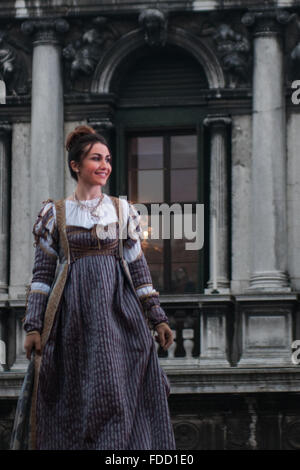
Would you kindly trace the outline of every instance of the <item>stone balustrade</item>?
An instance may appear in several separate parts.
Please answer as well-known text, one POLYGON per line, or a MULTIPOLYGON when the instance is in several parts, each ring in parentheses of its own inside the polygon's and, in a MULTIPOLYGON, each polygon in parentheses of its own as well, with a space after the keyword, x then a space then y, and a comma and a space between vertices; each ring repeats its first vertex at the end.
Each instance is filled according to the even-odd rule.
MULTIPOLYGON (((298 339, 297 335, 300 330, 300 319, 298 294, 288 294, 258 295, 248 294, 236 296, 224 295, 194 295, 184 301, 180 296, 172 296, 172 300, 167 296, 161 296, 161 303, 167 314, 173 334, 174 342, 166 352, 156 343, 157 352, 162 365, 167 371, 178 374, 183 370, 203 371, 226 370, 255 368, 260 369, 268 367, 277 368, 296 368, 291 359, 292 353, 292 342, 298 339)), ((23 348, 24 336, 22 322, 25 308, 21 305, 14 305, 3 310, 0 320, 0 338, 2 346, 2 374, 20 373, 24 375, 28 362, 23 348)))

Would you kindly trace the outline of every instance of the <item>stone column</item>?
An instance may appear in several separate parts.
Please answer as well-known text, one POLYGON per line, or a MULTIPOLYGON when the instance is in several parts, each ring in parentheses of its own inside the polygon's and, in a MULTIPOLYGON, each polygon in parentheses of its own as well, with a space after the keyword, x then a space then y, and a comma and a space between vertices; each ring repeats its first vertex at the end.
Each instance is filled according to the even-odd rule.
POLYGON ((211 115, 204 119, 204 125, 210 126, 211 132, 211 151, 210 190, 210 279, 205 293, 211 293, 214 287, 220 293, 226 293, 229 291, 228 260, 229 256, 228 249, 228 200, 227 149, 227 126, 232 122, 229 117, 221 115, 211 115))
POLYGON ((6 369, 7 358, 6 331, 7 310, 5 307, 7 303, 8 297, 9 267, 9 238, 10 234, 9 225, 9 209, 10 203, 9 199, 10 189, 9 174, 10 176, 9 165, 9 145, 11 126, 7 123, 0 123, 0 372, 6 369))
POLYGON ((283 56, 282 41, 282 31, 283 25, 290 21, 292 15, 282 10, 266 10, 246 13, 242 18, 243 23, 252 28, 254 45, 253 88, 252 182, 252 217, 251 221, 252 237, 250 290, 267 291, 289 291, 287 268, 287 236, 286 213, 286 129, 283 56))
POLYGON ((26 287, 30 282, 31 276, 33 241, 32 228, 32 224, 30 220, 30 192, 31 188, 30 167, 30 123, 14 123, 12 127, 12 141, 11 182, 11 198, 10 209, 11 213, 10 240, 10 268, 9 295, 10 303, 16 301, 24 306, 26 287))
POLYGON ((31 194, 31 219, 33 223, 41 206, 42 201, 50 197, 58 199, 64 196, 64 156, 63 141, 64 137, 63 80, 61 60, 61 47, 59 39, 60 34, 68 31, 70 25, 63 19, 36 20, 27 21, 22 24, 22 31, 33 36, 32 92, 31 125, 31 179, 32 183, 31 194))
POLYGON ((9 257, 9 247, 8 243, 9 239, 9 207, 10 203, 9 198, 10 191, 9 176, 9 157, 8 153, 9 149, 9 142, 11 127, 8 123, 0 123, 0 299, 7 297, 8 293, 9 257))

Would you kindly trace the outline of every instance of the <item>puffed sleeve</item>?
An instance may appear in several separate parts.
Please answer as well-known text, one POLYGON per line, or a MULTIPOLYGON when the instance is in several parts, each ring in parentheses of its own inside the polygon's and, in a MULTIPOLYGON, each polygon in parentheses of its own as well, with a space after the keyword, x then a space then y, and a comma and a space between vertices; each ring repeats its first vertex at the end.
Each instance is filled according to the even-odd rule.
POLYGON ((56 221, 56 214, 54 202, 51 200, 43 201, 43 205, 34 224, 32 232, 34 236, 35 256, 31 283, 28 290, 25 315, 23 326, 26 332, 36 330, 42 333, 44 315, 50 290, 54 279, 58 257, 59 236, 56 221))
POLYGON ((123 251, 124 257, 128 264, 129 269, 136 292, 143 306, 144 311, 149 321, 152 328, 154 328, 162 322, 169 323, 167 316, 160 304, 159 296, 159 292, 153 288, 152 279, 148 264, 141 246, 142 233, 140 221, 140 216, 133 204, 133 203, 125 201, 127 206, 127 237, 124 241, 124 246, 123 251))

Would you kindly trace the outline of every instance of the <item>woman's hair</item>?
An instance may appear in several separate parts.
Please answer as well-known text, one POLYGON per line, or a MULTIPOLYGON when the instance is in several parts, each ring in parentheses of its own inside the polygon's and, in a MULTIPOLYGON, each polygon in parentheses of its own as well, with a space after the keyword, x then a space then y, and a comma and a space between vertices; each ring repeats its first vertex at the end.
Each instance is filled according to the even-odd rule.
POLYGON ((73 159, 76 163, 81 163, 90 150, 94 144, 99 142, 106 146, 110 150, 106 140, 103 136, 99 134, 91 127, 85 125, 81 125, 76 127, 73 131, 68 134, 66 142, 66 149, 68 152, 68 164, 71 176, 73 178, 77 181, 78 177, 76 172, 74 172, 70 164, 73 159))

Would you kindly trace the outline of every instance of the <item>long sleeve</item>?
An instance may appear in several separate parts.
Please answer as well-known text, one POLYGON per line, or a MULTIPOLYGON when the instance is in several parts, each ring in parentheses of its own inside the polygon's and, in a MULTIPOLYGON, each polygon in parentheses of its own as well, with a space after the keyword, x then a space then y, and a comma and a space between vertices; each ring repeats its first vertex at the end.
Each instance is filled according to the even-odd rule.
POLYGON ((55 206, 51 200, 43 201, 43 205, 38 215, 32 231, 35 240, 34 244, 35 248, 35 255, 32 280, 28 294, 26 305, 25 317, 23 326, 26 332, 36 330, 42 332, 44 316, 50 291, 54 278, 57 264, 59 237, 56 221, 55 206))
POLYGON ((142 250, 141 243, 142 233, 140 223, 140 216, 134 206, 131 202, 125 203, 128 205, 127 234, 127 238, 124 242, 124 257, 128 264, 129 269, 135 289, 143 306, 144 311, 151 324, 152 328, 154 328, 162 322, 169 323, 167 316, 160 304, 159 293, 153 287, 151 274, 144 254, 142 250))

